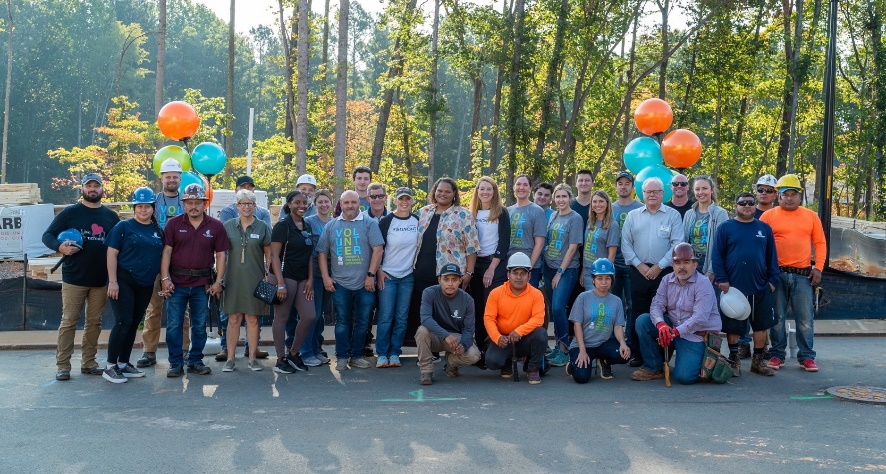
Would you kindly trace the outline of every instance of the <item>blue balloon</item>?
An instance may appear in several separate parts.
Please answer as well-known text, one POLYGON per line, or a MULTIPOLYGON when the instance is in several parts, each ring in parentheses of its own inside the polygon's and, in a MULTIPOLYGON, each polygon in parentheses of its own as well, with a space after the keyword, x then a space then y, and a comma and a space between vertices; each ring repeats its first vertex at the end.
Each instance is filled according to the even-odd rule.
POLYGON ((625 148, 623 155, 624 163, 628 170, 636 175, 648 166, 657 165, 661 165, 663 161, 660 145, 653 139, 649 137, 640 137, 631 141, 625 148))
POLYGON ((644 182, 650 178, 655 177, 660 178, 663 184, 664 195, 662 199, 662 203, 670 201, 672 196, 672 191, 670 185, 674 175, 670 169, 665 166, 660 164, 655 164, 642 169, 636 176, 635 183, 635 189, 637 196, 640 201, 644 201, 644 196, 642 192, 642 186, 644 182))
POLYGON ((223 148, 214 143, 208 142, 198 144, 191 154, 191 166, 198 172, 205 175, 212 176, 221 172, 225 167, 227 158, 223 148))
POLYGON ((202 187, 206 187, 205 186, 203 179, 200 175, 192 171, 187 172, 183 172, 181 175, 181 180, 179 190, 179 194, 184 194, 184 191, 188 185, 194 184, 198 184, 202 187))

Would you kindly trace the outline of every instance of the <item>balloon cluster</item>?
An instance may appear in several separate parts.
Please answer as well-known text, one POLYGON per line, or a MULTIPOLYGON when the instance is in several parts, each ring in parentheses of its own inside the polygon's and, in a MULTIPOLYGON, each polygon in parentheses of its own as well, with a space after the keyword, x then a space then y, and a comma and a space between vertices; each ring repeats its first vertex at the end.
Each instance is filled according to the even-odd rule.
POLYGON ((627 145, 623 153, 624 164, 628 170, 636 176, 635 187, 638 198, 642 200, 642 186, 645 180, 654 177, 661 179, 664 184, 664 202, 671 199, 670 183, 674 174, 665 164, 680 170, 693 166, 700 159, 702 151, 701 141, 692 131, 684 129, 674 130, 661 137, 673 123, 673 113, 668 103, 658 98, 651 98, 642 102, 634 112, 634 119, 638 130, 649 136, 636 138, 627 145))
POLYGON ((183 142, 185 148, 175 145, 165 146, 156 152, 153 159, 153 168, 159 177, 162 163, 169 159, 173 159, 180 163, 183 171, 181 178, 180 193, 190 184, 199 184, 204 187, 207 196, 211 203, 213 193, 211 185, 211 178, 223 170, 227 162, 227 158, 223 148, 216 144, 209 142, 200 143, 189 154, 188 147, 188 141, 198 131, 200 120, 196 111, 190 104, 182 101, 174 101, 164 105, 158 113, 157 124, 162 134, 169 139, 183 142))

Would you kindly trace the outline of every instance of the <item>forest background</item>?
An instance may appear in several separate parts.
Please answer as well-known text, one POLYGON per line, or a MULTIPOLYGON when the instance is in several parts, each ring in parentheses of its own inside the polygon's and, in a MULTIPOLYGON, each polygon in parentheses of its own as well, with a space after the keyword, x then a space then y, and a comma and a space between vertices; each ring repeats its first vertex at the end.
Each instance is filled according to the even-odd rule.
MULTIPOLYGON (((185 100, 197 108, 203 124, 192 142, 213 141, 223 145, 229 157, 227 169, 212 182, 216 188, 232 188, 234 179, 245 172, 250 108, 254 108, 253 176, 259 188, 266 189, 275 201, 292 188, 297 176, 306 171, 337 192, 350 181, 350 169, 369 164, 385 185, 414 187, 422 200, 428 183, 442 176, 454 176, 466 191, 477 177, 488 173, 509 191, 515 175, 524 172, 536 181, 571 182, 577 169, 592 169, 597 187, 611 192, 626 143, 642 134, 633 126, 632 111, 641 101, 655 96, 668 101, 674 112, 674 128, 692 129, 705 145, 701 161, 686 174, 713 174, 725 198, 750 189, 761 174, 794 172, 812 184, 821 159, 824 104, 822 96, 828 3, 821 0, 688 1, 684 0, 385 0, 379 14, 370 14, 355 0, 277 0, 276 21, 241 33, 206 7, 189 0, 6 0, 0 41, 0 78, 4 78, 3 179, 7 182, 39 182, 46 202, 67 203, 76 199, 77 176, 97 169, 110 179, 106 186, 111 201, 127 201, 134 188, 158 183, 150 164, 155 151, 169 143, 155 127, 156 111, 169 100, 185 100)), ((882 41, 886 0, 845 0, 839 3, 834 188, 834 214, 881 221, 886 213, 886 157, 886 49, 882 41)), ((230 0, 230 9, 251 8, 250 2, 230 0)))

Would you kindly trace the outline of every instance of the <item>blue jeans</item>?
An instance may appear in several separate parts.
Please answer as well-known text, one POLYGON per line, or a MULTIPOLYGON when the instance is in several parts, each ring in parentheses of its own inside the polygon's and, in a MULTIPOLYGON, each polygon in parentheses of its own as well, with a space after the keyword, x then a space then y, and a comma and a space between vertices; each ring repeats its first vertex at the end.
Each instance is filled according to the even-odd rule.
POLYGON ((576 361, 580 351, 579 347, 569 349, 570 365, 573 379, 576 383, 583 384, 589 382, 593 374, 593 361, 598 358, 607 360, 611 364, 626 364, 628 360, 622 358, 619 352, 620 345, 616 339, 611 338, 599 346, 595 347, 586 347, 586 353, 590 359, 590 363, 586 367, 582 368, 577 367, 576 361))
MULTIPOLYGON (((320 356, 325 322, 323 315, 324 310, 328 305, 326 304, 331 296, 325 289, 321 276, 315 276, 313 281, 314 301, 316 318, 299 352, 302 358, 320 356)), ((289 328, 287 324, 287 335, 289 332, 289 328)))
POLYGON ((191 332, 191 346, 189 351, 187 364, 191 365, 202 362, 203 356, 203 351, 207 339, 206 324, 208 313, 208 298, 205 285, 193 287, 176 286, 173 293, 165 301, 165 310, 167 318, 166 340, 168 351, 168 360, 170 364, 183 364, 183 322, 186 306, 190 309, 191 332))
POLYGON ((363 357, 363 350, 370 317, 375 303, 375 293, 367 291, 363 288, 352 290, 345 288, 336 282, 333 297, 336 315, 335 329, 336 349, 336 357, 340 359, 363 357), (352 321, 353 319, 353 331, 351 331, 352 321))
MULTIPOLYGON (((635 321, 632 317, 631 278, 631 274, 630 267, 626 265, 615 265, 616 275, 610 292, 622 300, 625 317, 626 322, 635 321)), ((625 327, 625 340, 627 345, 632 348, 630 339, 634 337, 635 329, 633 324, 628 323, 625 327)))
MULTIPOLYGON (((675 350, 673 377, 678 383, 686 385, 695 383, 698 378, 705 352, 705 343, 701 341, 697 342, 689 341, 682 337, 678 337, 670 344, 675 350)), ((658 331, 647 312, 637 317, 636 330, 643 359, 643 367, 649 370, 661 372, 663 369, 662 347, 657 343, 658 331)), ((664 320, 669 326, 674 327, 671 322, 665 315, 664 320)))
POLYGON ((554 323, 556 341, 568 347, 569 345, 569 329, 568 316, 566 313, 566 308, 579 275, 579 268, 569 268, 562 274, 556 289, 552 289, 552 281, 558 270, 543 265, 544 271, 545 287, 551 302, 551 318, 554 323))
MULTIPOLYGON (((546 266, 542 263, 541 267, 533 268, 530 274, 530 278, 529 283, 533 287, 538 289, 543 276, 543 270, 546 266)), ((482 278, 482 274, 480 277, 482 278)), ((507 262, 501 262, 506 263, 507 262)))
POLYGON ((813 301, 813 290, 809 278, 801 275, 788 273, 781 273, 779 282, 776 286, 774 297, 774 310, 777 321, 775 326, 770 329, 771 348, 769 352, 772 357, 776 357, 782 360, 786 359, 787 336, 785 326, 788 304, 790 304, 796 327, 796 336, 798 348, 797 357, 798 363, 810 359, 814 360, 816 356, 813 346, 814 316, 813 301))
POLYGON ((401 355, 406 331, 406 326, 409 309, 410 301, 414 285, 414 275, 410 274, 401 278, 391 277, 384 282, 384 289, 378 291, 379 304, 376 343, 376 351, 379 357, 383 356, 388 357, 392 355, 401 355))

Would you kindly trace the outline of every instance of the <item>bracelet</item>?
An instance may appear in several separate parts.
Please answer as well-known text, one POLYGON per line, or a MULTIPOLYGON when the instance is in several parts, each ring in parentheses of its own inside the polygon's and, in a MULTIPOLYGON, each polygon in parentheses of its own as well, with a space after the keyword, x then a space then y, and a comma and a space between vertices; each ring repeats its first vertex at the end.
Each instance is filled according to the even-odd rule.
POLYGON ((164 277, 166 278, 161 278, 160 282, 161 281, 162 282, 167 280, 171 280, 171 277, 164 277))
POLYGON ((115 281, 110 281, 107 283, 111 284, 109 283, 115 283, 115 284, 119 282, 115 281))
POLYGON ((280 289, 285 289, 287 288, 285 284, 282 286, 277 286, 278 291, 280 289))

